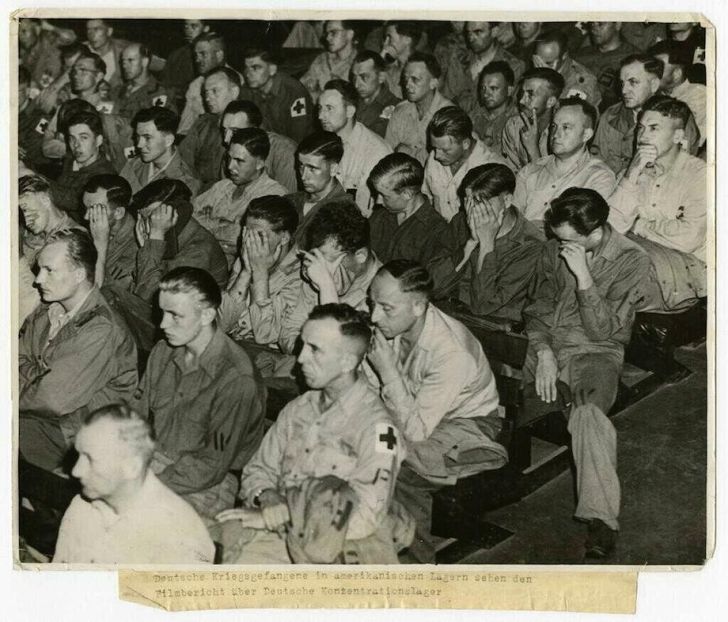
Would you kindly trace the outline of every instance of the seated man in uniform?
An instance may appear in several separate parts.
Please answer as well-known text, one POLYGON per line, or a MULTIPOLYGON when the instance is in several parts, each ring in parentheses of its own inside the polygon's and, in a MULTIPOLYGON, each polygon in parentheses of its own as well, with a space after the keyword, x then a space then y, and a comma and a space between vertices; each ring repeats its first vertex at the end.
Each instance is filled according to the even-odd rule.
POLYGON ((551 200, 571 186, 594 189, 606 198, 610 196, 616 185, 614 173, 601 159, 591 155, 587 147, 596 127, 597 111, 592 105, 577 96, 559 101, 559 107, 554 114, 549 137, 550 154, 533 161, 522 168, 516 176, 516 188, 512 202, 528 220, 538 223, 542 221, 551 200))
POLYGON ((265 170, 265 161, 269 154, 270 144, 267 133, 263 129, 250 127, 232 132, 227 151, 227 168, 228 178, 219 181, 194 199, 194 215, 200 224, 212 233, 221 245, 228 260, 231 267, 237 255, 243 216, 251 200, 258 197, 270 195, 286 195, 286 189, 268 176, 265 170))
POLYGON ((346 192, 337 178, 339 164, 343 156, 344 148, 340 137, 333 132, 322 132, 312 134, 304 139, 298 147, 296 157, 302 190, 287 196, 297 210, 299 223, 294 239, 300 247, 305 243, 306 232, 313 218, 323 206, 331 202, 347 201, 353 204, 354 198, 346 192))
MULTIPOLYGON (((393 533, 392 517, 388 515, 395 483, 404 452, 404 442, 393 420, 375 391, 370 388, 359 368, 372 338, 366 315, 344 304, 327 304, 313 309, 302 327, 303 346, 298 358, 309 391, 289 403, 266 434, 258 451, 244 468, 241 483, 241 496, 248 508, 226 511, 218 519, 222 521, 244 520, 252 508, 260 508, 260 528, 243 540, 238 558, 228 560, 234 563, 285 563, 303 561, 292 554, 307 524, 295 525, 284 535, 287 524, 295 519, 292 499, 313 480, 326 480, 349 489, 350 504, 318 537, 322 540, 339 538, 340 545, 332 548, 330 559, 323 558, 318 550, 310 561, 349 563, 398 563, 393 533)), ((315 498, 309 502, 308 516, 325 508, 311 508, 315 498)))
POLYGON ((358 96, 352 85, 344 80, 337 79, 329 82, 325 85, 318 102, 318 117, 323 130, 336 133, 342 140, 344 151, 343 156, 338 166, 338 177, 346 191, 353 195, 356 203, 362 213, 366 216, 371 215, 370 194, 367 182, 368 175, 376 163, 392 151, 383 139, 356 120, 358 96))
POLYGON ((375 372, 369 381, 380 389, 382 399, 404 436, 408 450, 395 495, 417 521, 417 535, 409 552, 420 562, 433 562, 435 553, 430 534, 432 505, 431 492, 443 486, 454 484, 458 479, 489 469, 500 468, 507 460, 507 450, 494 440, 501 429, 496 383, 480 343, 460 322, 444 314, 429 302, 434 283, 427 271, 414 261, 394 260, 381 267, 370 286, 369 301, 375 330, 367 360, 375 372))
POLYGON ((176 113, 164 107, 155 106, 138 111, 132 121, 135 137, 136 155, 129 159, 119 174, 129 182, 134 193, 155 179, 178 179, 187 185, 195 196, 200 191, 201 183, 197 172, 185 162, 175 144, 175 140, 179 119, 176 113))
POLYGON ((415 53, 409 59, 404 67, 402 74, 405 101, 398 104, 393 111, 385 136, 386 141, 396 152, 403 152, 413 156, 424 165, 428 155, 427 146, 427 128, 435 112, 444 107, 454 105, 451 101, 442 96, 439 90, 440 67, 436 59, 429 54, 415 53))
POLYGON ((175 109, 174 102, 165 89, 151 73, 149 67, 152 57, 150 50, 144 45, 140 43, 130 43, 123 51, 121 55, 121 72, 125 81, 116 92, 112 92, 114 103, 114 112, 131 121, 140 110, 154 106, 158 106, 175 109))
POLYGON ((201 269, 182 266, 169 271, 159 283, 160 328, 164 336, 151 351, 144 374, 134 398, 134 408, 143 417, 151 421, 158 447, 150 466, 161 482, 188 501, 204 519, 212 521, 218 512, 233 507, 238 482, 229 470, 242 468, 257 449, 262 438, 265 400, 263 389, 256 381, 256 373, 249 356, 216 325, 217 310, 221 301, 220 289, 210 274, 201 269))
POLYGON ((494 61, 485 66, 481 72, 478 82, 478 105, 471 113, 474 131, 484 144, 499 155, 503 155, 503 132, 507 121, 512 115, 519 113, 513 97, 515 86, 515 79, 512 68, 504 61, 494 61))
POLYGON ((91 178, 84 187, 82 198, 85 216, 98 256, 96 264, 95 281, 98 287, 113 283, 125 289, 131 288, 138 247, 135 235, 135 220, 128 210, 132 195, 132 191, 127 181, 118 175, 98 175, 91 178))
POLYGON ((277 60, 272 57, 270 53, 261 49, 256 48, 246 50, 243 54, 245 65, 244 73, 245 83, 241 90, 240 98, 253 101, 262 112, 265 128, 284 135, 298 142, 312 132, 315 113, 310 95, 304 86, 296 79, 279 71, 277 60))
POLYGON ((167 89, 174 101, 176 109, 182 110, 185 103, 185 92, 188 86, 196 77, 196 71, 194 61, 194 42, 201 34, 209 32, 211 28, 210 22, 202 20, 184 20, 183 33, 185 44, 172 50, 167 57, 164 69, 161 73, 161 81, 167 89))
POLYGON ((423 190, 431 199, 435 209, 448 223, 459 210, 460 206, 457 192, 461 182, 468 171, 477 166, 489 163, 507 163, 502 156, 488 147, 474 135, 472 121, 464 111, 456 106, 448 106, 437 111, 428 125, 428 131, 430 152, 425 166, 423 190))
POLYGON ((240 256, 235 261, 227 290, 223 292, 221 305, 218 311, 218 322, 221 329, 237 341, 246 340, 257 344, 275 346, 278 342, 283 317, 297 302, 301 286, 299 250, 294 240, 298 219, 296 209, 287 198, 275 196, 266 196, 253 199, 243 218, 243 227, 240 256))
POLYGON ((334 79, 348 80, 353 61, 357 51, 356 33, 351 22, 330 20, 324 23, 324 29, 323 38, 325 42, 326 51, 316 56, 306 72, 301 78, 301 83, 308 89, 313 101, 317 101, 327 82, 334 79))
POLYGON ((351 70, 350 81, 359 96, 356 119, 369 129, 384 138, 386 134, 386 130, 394 108, 401 100, 392 93, 386 81, 386 67, 384 61, 380 55, 370 50, 360 50, 354 59, 351 70))
POLYGON ((649 257, 637 244, 625 238, 607 223, 609 208, 604 198, 593 189, 570 188, 553 200, 546 214, 546 224, 555 238, 546 243, 537 264, 528 304, 524 311, 529 344, 523 372, 529 408, 541 407, 546 412, 569 407, 562 398, 561 383, 567 385, 571 392, 570 409, 566 411, 576 471, 578 501, 575 516, 589 524, 586 552, 588 558, 604 558, 610 554, 616 542, 620 501, 620 490, 616 467, 616 431, 606 415, 615 401, 626 346, 630 339, 636 308, 642 303, 650 269, 649 257))
POLYGON ((409 59, 419 48, 419 44, 423 36, 422 22, 416 21, 395 20, 384 23, 384 37, 380 54, 387 65, 385 77, 390 91, 398 98, 403 97, 402 82, 402 72, 409 59))
POLYGON ((179 146, 180 155, 199 177, 205 190, 222 178, 220 167, 220 154, 221 148, 220 125, 222 114, 228 105, 239 98, 241 83, 239 75, 233 70, 223 66, 213 69, 205 75, 202 88, 206 111, 196 119, 179 146))
POLYGON ((204 525, 192 507, 159 481, 149 467, 155 447, 150 424, 126 405, 113 404, 92 412, 85 420, 75 440, 78 458, 71 474, 81 482, 83 493, 73 499, 62 520, 53 563, 144 564, 188 564, 213 563, 215 547, 204 525))
POLYGON ((631 232, 631 237, 646 249, 655 267, 659 289, 651 293, 648 306, 657 310, 675 310, 694 304, 697 298, 707 295, 706 239, 707 225, 707 173, 705 163, 700 159, 690 155, 683 146, 686 125, 690 116, 690 109, 683 101, 663 96, 656 96, 645 102, 638 120, 635 153, 609 201, 611 209, 609 221, 620 232, 631 232))
POLYGON ((459 193, 464 210, 457 213, 450 224, 456 248, 452 280, 457 281, 457 297, 465 303, 474 314, 505 319, 521 323, 521 313, 527 297, 528 288, 544 237, 542 231, 526 219, 511 203, 516 183, 515 176, 509 168, 501 164, 487 164, 473 169, 463 178, 459 193))
POLYGON ((19 354, 19 448, 21 456, 29 462, 50 471, 60 467, 86 413, 110 403, 130 398, 137 382, 137 355, 133 338, 123 321, 110 307, 94 283, 97 254, 91 238, 86 232, 78 230, 60 230, 51 235, 38 255, 35 283, 40 292, 42 303, 29 315, 20 331, 19 354))
POLYGON ((422 191, 424 172, 422 165, 413 157, 403 153, 394 153, 383 158, 371 171, 368 182, 374 197, 378 197, 380 204, 376 205, 370 219, 370 246, 382 263, 401 258, 417 261, 429 269, 438 287, 440 279, 449 272, 451 251, 447 224, 443 217, 437 213, 429 199, 422 191))

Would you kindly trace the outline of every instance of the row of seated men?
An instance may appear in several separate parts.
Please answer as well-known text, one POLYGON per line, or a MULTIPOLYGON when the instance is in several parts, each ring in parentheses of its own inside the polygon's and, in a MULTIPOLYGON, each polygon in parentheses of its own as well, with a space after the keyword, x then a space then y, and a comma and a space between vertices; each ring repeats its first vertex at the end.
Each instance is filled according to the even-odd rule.
MULTIPOLYGON (((394 106, 382 139, 359 119, 363 98, 342 78, 325 82, 317 102, 321 130, 287 142, 284 122, 273 126, 254 99, 240 99, 240 87, 229 71, 214 71, 204 78, 206 117, 215 146, 195 148, 189 161, 181 157, 194 132, 178 142, 179 117, 164 104, 143 107, 131 118, 137 153, 117 168, 111 153, 124 143, 107 137, 108 118, 80 97, 60 105, 54 138, 66 152, 63 174, 52 181, 31 174, 20 179, 19 203, 23 217, 20 298, 29 315, 21 334, 21 453, 26 461, 53 472, 74 441, 81 457, 76 472, 97 516, 80 497, 73 507, 84 517, 63 522, 59 561, 131 561, 68 552, 68 534, 95 515, 103 522, 120 516, 120 508, 84 481, 83 431, 102 418, 112 434, 129 425, 147 440, 132 445, 138 470, 129 487, 138 492, 149 471, 194 506, 233 561, 396 561, 397 550, 406 546, 413 560, 432 561, 434 550, 429 532, 430 492, 464 476, 501 466, 508 457, 499 441, 498 393, 481 347, 464 326, 429 303, 434 297, 457 296, 475 313, 525 323, 530 346, 523 380, 545 404, 558 400, 567 385, 575 397, 568 409, 580 494, 576 515, 589 522, 588 555, 607 556, 615 545, 619 508, 615 433, 605 415, 614 399, 623 353, 636 309, 677 310, 705 295, 706 198, 704 162, 690 154, 702 141, 692 108, 683 101, 659 93, 666 62, 652 55, 626 57, 620 70, 629 150, 619 175, 592 150, 602 121, 591 103, 573 95, 559 100, 565 81, 556 70, 536 66, 522 77, 520 107, 503 127, 517 126, 513 152, 488 145, 464 108, 440 101, 437 61, 416 51, 402 66, 407 101, 394 106), (315 392, 282 414, 261 443, 264 398, 259 376, 291 378, 297 359, 306 385, 315 392), (311 558, 322 545, 296 541, 302 524, 330 520, 331 497, 341 512, 334 556, 311 558), (352 423, 345 397, 355 384, 367 386, 351 400, 383 415, 363 430, 352 423), (289 145, 288 183, 273 157, 274 144, 289 145), (404 110, 411 130, 394 133, 395 110, 404 110), (86 414, 121 399, 132 406, 90 416, 86 414), (137 350, 151 353, 140 381, 137 376, 137 350), (543 132, 531 100, 546 102, 543 132), (92 318, 104 319, 101 334, 91 334, 92 318), (425 91, 425 116, 413 95, 425 91), (147 437, 151 426, 158 441, 155 453, 147 437), (352 310, 371 312, 369 324, 352 310), (240 483, 229 471, 243 468, 240 483), (203 167, 216 178, 203 181, 203 167), (234 509, 236 492, 245 505, 234 509)), ((379 55, 365 60, 377 85, 386 83, 379 55)), ((93 74, 96 60, 85 55, 71 76, 93 74)), ((506 79, 511 66, 500 64, 498 74, 506 79)))

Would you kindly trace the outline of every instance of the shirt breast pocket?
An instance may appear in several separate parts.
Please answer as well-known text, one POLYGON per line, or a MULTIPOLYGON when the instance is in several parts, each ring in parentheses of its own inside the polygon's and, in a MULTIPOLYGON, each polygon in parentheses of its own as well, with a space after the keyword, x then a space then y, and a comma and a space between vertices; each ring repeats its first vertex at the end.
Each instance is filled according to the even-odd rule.
POLYGON ((353 454, 348 454, 342 449, 329 446, 322 446, 316 453, 314 460, 314 476, 320 478, 329 475, 333 475, 343 480, 347 481, 355 474, 357 462, 357 456, 353 454))

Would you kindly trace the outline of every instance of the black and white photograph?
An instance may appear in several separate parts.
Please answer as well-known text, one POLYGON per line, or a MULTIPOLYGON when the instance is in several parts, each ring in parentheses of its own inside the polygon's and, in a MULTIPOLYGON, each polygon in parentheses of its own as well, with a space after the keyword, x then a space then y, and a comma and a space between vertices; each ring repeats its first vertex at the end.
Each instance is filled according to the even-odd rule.
POLYGON ((715 230, 715 30, 706 18, 608 21, 570 12, 564 21, 453 21, 384 15, 385 19, 287 19, 147 17, 89 11, 87 16, 38 11, 11 22, 12 162, 12 237, 14 422, 13 561, 22 569, 243 565, 560 565, 700 567, 712 556, 711 392, 714 388, 715 230))

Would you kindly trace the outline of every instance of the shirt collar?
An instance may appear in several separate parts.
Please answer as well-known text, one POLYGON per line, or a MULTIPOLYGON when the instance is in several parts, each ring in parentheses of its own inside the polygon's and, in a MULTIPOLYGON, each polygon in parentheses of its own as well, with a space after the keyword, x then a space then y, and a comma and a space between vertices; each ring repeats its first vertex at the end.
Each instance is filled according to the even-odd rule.
POLYGON ((355 414, 361 410, 361 406, 364 401, 364 396, 368 388, 368 384, 363 374, 361 374, 350 388, 346 392, 333 402, 324 410, 320 409, 322 390, 313 390, 308 393, 310 405, 318 417, 327 413, 331 413, 335 416, 337 412, 343 412, 350 415, 355 414))
MULTIPOLYGON (((198 357, 196 370, 203 370, 209 377, 214 378, 219 367, 225 363, 225 358, 222 353, 225 343, 225 333, 216 326, 212 338, 200 356, 198 357)), ((176 366, 182 371, 193 371, 191 370, 186 370, 184 359, 185 355, 185 346, 173 347, 172 358, 176 366)))

